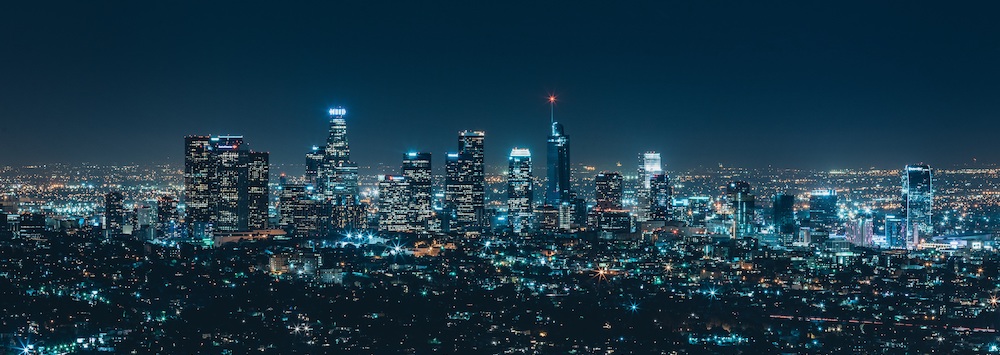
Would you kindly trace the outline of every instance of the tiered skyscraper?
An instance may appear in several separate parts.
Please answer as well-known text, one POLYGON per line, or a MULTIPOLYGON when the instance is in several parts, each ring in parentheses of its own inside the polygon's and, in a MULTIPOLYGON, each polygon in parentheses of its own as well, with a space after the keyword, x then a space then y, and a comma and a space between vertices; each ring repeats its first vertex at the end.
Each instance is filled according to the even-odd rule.
POLYGON ((323 162, 318 172, 319 187, 321 192, 331 199, 334 205, 343 206, 352 206, 358 204, 358 166, 350 159, 350 149, 347 137, 347 126, 345 117, 347 113, 346 109, 342 107, 329 109, 330 121, 330 128, 326 146, 324 152, 323 162))
POLYGON ((508 221, 514 233, 523 235, 531 231, 533 215, 533 187, 531 154, 528 149, 517 148, 513 148, 509 156, 509 167, 507 179, 508 209, 508 221))

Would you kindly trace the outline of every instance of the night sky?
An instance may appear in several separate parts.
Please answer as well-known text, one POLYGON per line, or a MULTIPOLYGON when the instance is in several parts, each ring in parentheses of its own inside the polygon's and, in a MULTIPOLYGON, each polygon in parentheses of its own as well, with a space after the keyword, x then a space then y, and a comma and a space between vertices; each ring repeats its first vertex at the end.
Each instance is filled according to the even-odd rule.
POLYGON ((539 165, 544 162, 544 144, 549 122, 546 95, 554 92, 559 98, 556 115, 572 138, 572 161, 607 166, 620 161, 632 171, 638 152, 660 150, 668 170, 723 164, 750 167, 776 166, 798 168, 897 167, 922 161, 937 166, 1000 162, 996 139, 1000 123, 1000 6, 995 2, 782 1, 584 2, 493 2, 374 1, 245 3, 154 1, 97 2, 7 1, 0 10, 0 165, 60 162, 181 162, 184 134, 243 134, 254 150, 271 151, 272 163, 301 164, 310 145, 324 143, 328 129, 326 109, 334 105, 347 106, 353 157, 359 164, 399 163, 402 153, 412 149, 435 153, 435 165, 443 164, 443 152, 455 150, 460 129, 486 129, 487 164, 502 164, 513 145, 531 148, 539 165))

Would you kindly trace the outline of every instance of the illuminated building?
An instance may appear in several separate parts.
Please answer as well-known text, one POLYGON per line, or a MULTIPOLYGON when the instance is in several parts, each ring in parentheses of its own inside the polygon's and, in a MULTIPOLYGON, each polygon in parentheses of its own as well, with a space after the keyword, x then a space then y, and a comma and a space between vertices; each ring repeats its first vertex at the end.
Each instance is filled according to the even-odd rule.
POLYGON ((104 229, 106 237, 111 237, 119 235, 123 233, 123 226, 125 219, 125 214, 123 202, 123 197, 122 192, 115 191, 107 193, 104 197, 105 219, 104 229))
POLYGON ((467 159, 471 161, 462 165, 467 166, 470 170, 460 176, 463 182, 472 186, 472 204, 473 218, 472 222, 474 226, 481 227, 484 222, 485 190, 485 182, 484 145, 485 133, 482 131, 473 131, 468 130, 460 132, 459 140, 459 155, 460 159, 467 159))
POLYGON ((671 215, 672 201, 672 188, 667 174, 655 174, 650 178, 649 199, 649 220, 656 221, 666 221, 670 219, 671 215))
POLYGON ((755 197, 751 192, 751 188, 748 182, 742 181, 736 181, 731 183, 727 187, 727 196, 731 205, 733 216, 733 236, 736 238, 747 236, 754 232, 754 222, 755 197))
POLYGON ((905 223, 905 219, 892 215, 887 215, 885 218, 884 233, 885 231, 885 242, 889 248, 898 249, 905 249, 909 247, 907 239, 907 224, 905 223))
POLYGON ((211 187, 213 172, 212 154, 209 136, 192 135, 185 137, 184 201, 185 205, 185 221, 192 230, 204 230, 213 220, 211 187))
POLYGON ((358 167, 350 158, 350 149, 347 137, 346 109, 338 107, 329 109, 330 123, 330 128, 322 164, 317 175, 318 182, 317 186, 324 195, 331 199, 334 205, 351 206, 358 204, 358 167))
POLYGON ((410 188, 410 202, 408 208, 408 215, 407 219, 411 230, 418 231, 426 230, 428 222, 434 213, 432 206, 432 157, 431 153, 423 153, 411 152, 404 155, 402 166, 402 176, 408 180, 410 188))
POLYGON ((600 210, 623 210, 623 184, 624 180, 621 174, 616 172, 603 172, 596 175, 595 180, 595 193, 596 205, 595 209, 600 210))
POLYGON ((836 191, 832 189, 821 189, 819 190, 813 190, 810 195, 809 202, 809 225, 816 231, 821 231, 828 234, 837 232, 839 228, 839 222, 836 191))
POLYGON ((794 207, 795 203, 795 195, 787 193, 780 193, 774 196, 772 211, 772 215, 774 228, 776 233, 782 236, 793 236, 797 232, 794 207))
POLYGON ((206 238, 205 231, 218 230, 226 232, 255 230, 267 228, 268 218, 269 153, 251 151, 246 148, 242 136, 217 136, 206 139, 206 136, 188 136, 185 140, 187 151, 185 162, 185 181, 186 221, 192 229, 196 238, 206 238))
POLYGON ((408 213, 411 199, 410 195, 411 187, 409 181, 403 176, 383 175, 379 175, 378 180, 378 204, 379 230, 389 232, 403 232, 409 230, 408 213))
POLYGON ((455 153, 448 153, 446 159, 445 205, 448 213, 454 215, 453 226, 460 231, 468 231, 481 227, 485 221, 484 209, 485 205, 484 146, 485 133, 481 131, 461 131, 459 135, 459 151, 455 153))
POLYGON ((318 177, 323 165, 324 159, 324 151, 320 150, 318 146, 313 146, 311 150, 306 153, 305 178, 307 183, 316 186, 318 177))
POLYGON ((545 203, 554 206, 558 206, 565 202, 569 201, 571 193, 570 176, 571 172, 570 167, 570 137, 564 133, 564 129, 562 124, 553 121, 550 135, 547 142, 547 185, 545 203))
POLYGON ((531 153, 528 149, 513 148, 509 156, 509 166, 507 180, 508 214, 507 219, 514 233, 523 235, 531 230, 533 215, 533 187, 531 153))
POLYGON ((177 211, 178 203, 177 199, 172 196, 166 195, 157 197, 156 229, 159 236, 166 237, 178 237, 181 235, 179 223, 180 219, 177 211))
POLYGON ((711 198, 706 196, 693 196, 686 199, 686 220, 693 226, 704 226, 707 218, 712 212, 711 198))
POLYGON ((932 221, 933 193, 931 168, 927 165, 907 165, 904 170, 902 179, 902 199, 907 231, 912 234, 908 237, 908 248, 915 248, 921 238, 930 238, 934 232, 932 221))
POLYGON ((870 247, 873 245, 874 229, 874 224, 872 218, 858 218, 860 219, 853 220, 846 224, 845 237, 847 241, 854 245, 865 247, 870 247))
POLYGON ((662 174, 661 154, 651 151, 639 155, 639 167, 637 171, 637 175, 639 180, 636 189, 636 206, 634 213, 638 222, 646 221, 650 219, 651 185, 651 181, 654 176, 662 174))

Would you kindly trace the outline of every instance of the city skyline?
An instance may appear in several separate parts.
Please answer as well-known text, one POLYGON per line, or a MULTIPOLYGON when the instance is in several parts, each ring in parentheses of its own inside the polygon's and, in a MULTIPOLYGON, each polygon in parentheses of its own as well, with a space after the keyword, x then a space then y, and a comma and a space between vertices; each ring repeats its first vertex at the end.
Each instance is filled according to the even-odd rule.
POLYGON ((598 7, 540 4, 530 9, 508 4, 475 11, 472 5, 447 7, 414 18, 409 4, 379 10, 360 4, 321 4, 307 13, 251 4, 235 8, 219 4, 203 4, 197 16, 172 5, 136 4, 101 11, 83 4, 68 4, 52 9, 22 2, 10 11, 19 15, 2 24, 6 32, 25 34, 4 39, 13 54, 0 59, 7 85, 0 87, 3 149, 23 152, 3 159, 2 165, 56 162, 126 163, 140 161, 179 163, 183 154, 171 145, 172 138, 197 131, 251 136, 256 150, 269 151, 275 164, 300 164, 300 151, 324 142, 314 132, 323 126, 325 109, 339 105, 350 108, 358 164, 389 163, 410 150, 444 153, 451 132, 468 129, 487 131, 496 149, 486 151, 486 161, 501 164, 511 146, 543 151, 548 94, 560 95, 556 115, 578 142, 598 141, 611 136, 617 145, 578 145, 574 160, 600 164, 627 163, 634 151, 660 151, 667 169, 722 165, 821 169, 900 166, 920 162, 936 166, 1000 162, 1000 154, 979 147, 996 125, 999 70, 1000 49, 988 43, 998 24, 972 6, 952 5, 895 7, 888 4, 867 4, 863 12, 842 4, 793 4, 779 7, 762 4, 642 4, 598 7), (39 145, 38 121, 53 127, 44 138, 60 144, 39 145), (371 19, 385 19, 391 26, 373 27, 371 19), (518 26, 504 26, 508 20, 521 20, 518 26), (741 150, 725 143, 741 141, 741 150), (185 19, 185 27, 168 20, 185 19), (46 30, 20 31, 40 25, 46 30), (935 144, 906 146, 921 141, 935 144))

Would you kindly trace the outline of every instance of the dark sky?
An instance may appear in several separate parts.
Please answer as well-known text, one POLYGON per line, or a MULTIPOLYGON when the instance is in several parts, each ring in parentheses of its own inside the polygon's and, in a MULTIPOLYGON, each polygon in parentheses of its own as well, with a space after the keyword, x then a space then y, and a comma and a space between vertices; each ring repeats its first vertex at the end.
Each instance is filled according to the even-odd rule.
POLYGON ((10 1, 0 6, 0 165, 51 162, 181 162, 184 134, 242 133, 254 149, 272 152, 272 163, 302 163, 305 150, 326 140, 328 106, 346 105, 354 160, 362 164, 398 163, 403 152, 413 149, 435 152, 435 164, 442 164, 444 151, 455 150, 457 130, 470 128, 487 130, 487 163, 500 164, 514 145, 532 148, 538 164, 543 163, 548 121, 547 93, 560 95, 556 114, 571 136, 573 160, 606 166, 620 160, 631 169, 640 151, 661 150, 667 168, 726 165, 810 168, 893 167, 921 161, 940 166, 972 162, 1000 162, 996 141, 1000 120, 1000 25, 997 2, 841 1, 654 1, 482 2, 393 1, 251 2, 180 1, 74 2, 10 1))

